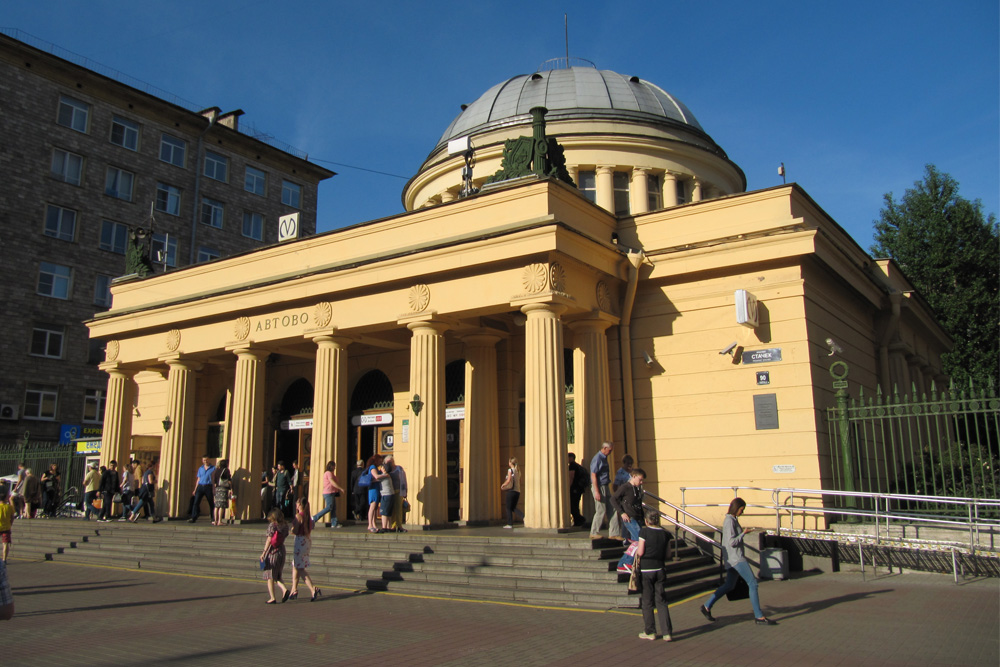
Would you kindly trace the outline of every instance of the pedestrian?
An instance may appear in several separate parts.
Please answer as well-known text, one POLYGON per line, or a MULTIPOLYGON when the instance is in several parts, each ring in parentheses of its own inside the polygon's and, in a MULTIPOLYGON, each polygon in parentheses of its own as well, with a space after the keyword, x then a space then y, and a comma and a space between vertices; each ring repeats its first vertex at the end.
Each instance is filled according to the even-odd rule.
POLYGON ((280 509, 287 518, 291 516, 290 498, 292 493, 291 484, 291 477, 289 471, 286 469, 283 461, 277 461, 276 468, 273 479, 274 493, 274 507, 280 509))
POLYGON ((657 510, 647 509, 644 516, 645 526, 639 531, 637 556, 639 560, 639 569, 642 578, 641 605, 645 631, 637 636, 642 639, 652 640, 656 638, 655 630, 654 605, 660 620, 660 625, 663 641, 672 641, 672 627, 665 590, 666 577, 665 568, 667 549, 670 537, 668 533, 660 527, 660 515, 657 510))
POLYGON ((721 597, 736 586, 738 578, 742 577, 749 587, 750 599, 757 625, 777 625, 777 622, 765 617, 760 608, 759 602, 757 581, 746 559, 744 549, 744 538, 752 529, 743 529, 738 520, 745 510, 746 502, 737 496, 731 503, 724 519, 722 544, 726 571, 726 580, 700 609, 704 617, 711 622, 716 622, 710 610, 721 597))
POLYGON ((227 459, 220 460, 213 476, 214 490, 214 512, 213 525, 218 526, 223 525, 232 494, 232 475, 229 469, 227 459))
POLYGON ((157 477, 156 479, 155 468, 159 462, 159 457, 154 457, 148 468, 144 470, 142 478, 148 492, 148 496, 143 499, 142 507, 146 520, 151 518, 154 523, 160 521, 160 517, 156 516, 156 510, 155 501, 157 477))
POLYGON ((197 469, 196 476, 197 474, 196 484, 192 492, 193 501, 190 514, 189 523, 195 523, 199 515, 199 506, 202 498, 204 498, 208 504, 209 516, 212 516, 214 498, 213 487, 213 478, 216 468, 210 464, 208 456, 202 456, 202 465, 197 469))
POLYGON ((16 481, 13 487, 11 495, 12 503, 15 510, 15 515, 19 518, 25 518, 26 516, 24 497, 24 492, 25 474, 26 466, 24 462, 20 462, 18 465, 16 481))
POLYGON ((266 535, 265 546, 260 559, 269 594, 269 599, 265 604, 276 604, 275 584, 282 590, 282 602, 286 602, 291 593, 283 583, 283 571, 286 555, 286 550, 284 543, 289 531, 284 515, 280 509, 273 508, 267 518, 269 522, 266 535))
MULTIPOLYGON (((152 503, 152 496, 154 484, 146 482, 140 484, 137 492, 135 496, 136 500, 135 504, 132 508, 128 517, 130 521, 134 523, 138 520, 140 508, 145 510, 147 518, 150 516, 149 507, 152 503)), ((147 479, 152 478, 151 470, 147 470, 142 477, 147 479)))
POLYGON ((521 493, 521 475, 516 457, 509 458, 509 466, 505 480, 500 487, 505 493, 505 501, 506 523, 504 528, 513 529, 515 515, 519 516, 523 520, 524 516, 522 512, 517 508, 521 493))
POLYGON ((393 504, 395 497, 395 490, 393 484, 391 475, 389 473, 391 469, 391 461, 387 459, 372 474, 373 482, 378 484, 379 488, 379 506, 380 526, 376 532, 383 533, 389 532, 389 521, 392 514, 393 504))
POLYGON ((42 489, 40 481, 33 473, 32 468, 25 468, 25 478, 23 487, 24 491, 25 511, 27 519, 35 519, 38 508, 42 505, 42 489))
POLYGON ((59 496, 59 490, 61 478, 58 468, 58 464, 52 462, 47 470, 42 473, 41 480, 43 495, 43 508, 44 516, 50 518, 54 517, 58 514, 59 496))
POLYGON ((409 508, 407 497, 408 492, 406 473, 402 466, 398 465, 392 455, 386 456, 386 462, 391 462, 390 475, 392 479, 393 483, 395 498, 394 497, 392 516, 390 522, 390 529, 399 532, 407 532, 403 526, 405 522, 405 515, 409 508))
POLYGON ((108 522, 112 520, 113 505, 115 497, 120 491, 120 484, 117 469, 117 461, 111 460, 103 472, 100 487, 102 499, 102 505, 100 514, 98 520, 100 522, 108 522))
POLYGON ((351 513, 356 521, 367 515, 367 487, 362 487, 357 482, 364 473, 364 461, 358 459, 355 468, 351 473, 349 484, 351 491, 351 513))
MULTIPOLYGON (((636 542, 643 522, 643 498, 644 492, 642 487, 645 477, 645 473, 643 469, 636 467, 631 470, 630 482, 621 486, 612 496, 612 504, 621 518, 623 530, 627 535, 630 542, 636 542)), ((618 565, 618 572, 630 572, 636 547, 630 547, 620 559, 618 565)))
POLYGON ((5 483, 0 486, 0 544, 2 544, 2 556, 0 560, 6 563, 12 542, 12 528, 14 517, 14 508, 10 501, 10 492, 9 488, 5 483))
POLYGON ((295 537, 293 547, 293 578, 290 599, 297 599, 299 580, 303 580, 311 593, 310 601, 314 601, 321 596, 321 591, 314 584, 307 570, 309 566, 309 554, 311 546, 311 535, 315 522, 310 515, 310 507, 307 497, 300 497, 296 503, 296 512, 292 526, 292 532, 295 537))
POLYGON ((121 493, 122 515, 118 521, 127 521, 131 512, 132 500, 135 492, 136 480, 134 474, 134 462, 130 461, 123 465, 123 469, 121 483, 121 493))
POLYGON ((324 501, 324 509, 312 517, 314 522, 318 522, 319 519, 329 514, 330 519, 327 525, 331 528, 341 528, 338 519, 336 511, 336 497, 345 490, 340 486, 335 473, 336 469, 336 464, 332 460, 327 463, 322 480, 322 493, 324 501))
POLYGON ((613 443, 604 441, 600 449, 591 460, 590 469, 591 484, 595 505, 595 511, 591 526, 590 535, 591 539, 599 539, 602 525, 607 516, 609 523, 609 538, 620 537, 620 530, 611 520, 613 509, 610 499, 611 493, 609 486, 611 481, 608 457, 613 449, 613 443))
MULTIPOLYGON (((611 491, 612 495, 622 486, 629 483, 634 463, 634 458, 627 454, 622 457, 621 465, 616 472, 611 483, 611 491)), ((617 510, 614 510, 609 520, 609 537, 617 537, 625 535, 622 529, 622 520, 617 510)))
POLYGON ((569 452, 568 456, 570 503, 570 509, 574 526, 581 526, 585 524, 585 520, 581 512, 581 504, 582 496, 590 482, 588 473, 580 464, 576 462, 576 455, 569 452))
POLYGON ((374 474, 382 464, 384 458, 380 455, 376 454, 368 459, 365 472, 359 479, 359 483, 364 483, 367 479, 368 499, 368 531, 374 533, 378 532, 378 527, 375 522, 375 518, 380 506, 380 496, 379 485, 374 478, 374 474))
POLYGON ((96 520, 100 515, 100 510, 95 507, 94 503, 100 492, 101 474, 98 469, 98 464, 95 460, 90 465, 84 480, 83 485, 85 490, 84 499, 84 516, 85 520, 89 520, 92 514, 96 520))

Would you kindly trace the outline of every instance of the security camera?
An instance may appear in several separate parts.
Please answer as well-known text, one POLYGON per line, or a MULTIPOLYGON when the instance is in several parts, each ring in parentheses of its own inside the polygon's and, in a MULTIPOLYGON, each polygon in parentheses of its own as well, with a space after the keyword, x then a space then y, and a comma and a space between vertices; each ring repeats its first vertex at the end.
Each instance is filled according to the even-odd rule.
POLYGON ((826 344, 830 349, 828 356, 833 356, 836 354, 843 354, 843 348, 836 343, 832 338, 827 338, 825 341, 826 344))
POLYGON ((654 360, 647 351, 644 350, 642 353, 644 361, 648 367, 652 367, 654 364, 654 360))
POLYGON ((739 342, 735 341, 729 345, 718 353, 721 355, 730 354, 737 346, 739 342))

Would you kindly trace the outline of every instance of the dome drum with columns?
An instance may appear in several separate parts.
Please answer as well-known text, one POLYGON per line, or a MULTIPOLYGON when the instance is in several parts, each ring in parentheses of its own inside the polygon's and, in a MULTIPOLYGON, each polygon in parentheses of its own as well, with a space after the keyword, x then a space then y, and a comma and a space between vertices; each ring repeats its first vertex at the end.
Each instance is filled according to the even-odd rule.
POLYGON ((465 107, 451 123, 416 175, 404 187, 403 203, 407 211, 454 200, 462 189, 463 156, 447 154, 448 141, 469 136, 476 153, 475 185, 480 185, 499 168, 504 141, 531 133, 530 109, 540 105, 548 110, 545 119, 548 136, 554 136, 564 148, 568 170, 586 197, 618 215, 634 214, 744 191, 747 184, 743 173, 705 131, 685 104, 651 82, 592 67, 576 66, 514 77, 489 89, 477 101, 465 107))

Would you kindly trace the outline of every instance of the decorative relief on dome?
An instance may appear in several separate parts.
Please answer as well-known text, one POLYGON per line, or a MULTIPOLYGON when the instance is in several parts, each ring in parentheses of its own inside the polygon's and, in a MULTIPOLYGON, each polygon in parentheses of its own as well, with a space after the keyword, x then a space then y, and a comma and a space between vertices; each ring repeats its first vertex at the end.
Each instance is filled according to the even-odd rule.
POLYGON ((181 340, 181 332, 176 329, 172 329, 167 333, 166 340, 167 349, 172 352, 176 351, 179 347, 181 340))
POLYGON ((428 286, 423 284, 418 284, 410 288, 408 298, 410 310, 413 312, 421 312, 427 309, 430 301, 430 291, 428 286))
POLYGON ((243 341, 249 336, 251 325, 250 319, 244 316, 236 319, 234 323, 234 332, 236 340, 243 341))
POLYGON ((523 273, 522 282, 527 292, 532 293, 537 293, 542 291, 546 288, 548 281, 548 268, 546 264, 536 263, 527 266, 523 273))
POLYGON ((116 340, 112 340, 107 343, 105 350, 106 361, 114 361, 118 358, 120 351, 120 343, 116 340))
POLYGON ((549 276, 551 289, 561 292, 565 291, 566 276, 565 271, 559 262, 553 262, 549 268, 549 276))
POLYGON ((333 310, 332 305, 328 302, 321 302, 316 305, 314 313, 314 320, 317 327, 322 328, 328 326, 332 319, 333 310))
POLYGON ((607 285, 604 281, 599 281, 596 286, 596 298, 598 306, 602 311, 611 312, 612 305, 611 304, 610 291, 607 285))

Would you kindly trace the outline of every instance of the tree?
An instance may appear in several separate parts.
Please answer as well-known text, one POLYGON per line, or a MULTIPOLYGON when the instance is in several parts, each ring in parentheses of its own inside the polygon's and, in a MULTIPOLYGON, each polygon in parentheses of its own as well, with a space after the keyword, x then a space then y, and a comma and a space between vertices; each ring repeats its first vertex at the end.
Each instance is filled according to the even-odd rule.
POLYGON ((935 312, 941 324, 954 340, 955 348, 943 358, 944 371, 957 383, 967 384, 970 378, 978 383, 997 378, 1000 371, 1000 240, 995 213, 984 217, 981 200, 970 201, 960 196, 958 182, 932 165, 926 165, 924 178, 906 191, 898 202, 890 192, 884 195, 885 205, 874 224, 875 232, 870 252, 877 257, 889 257, 895 261, 935 312))

